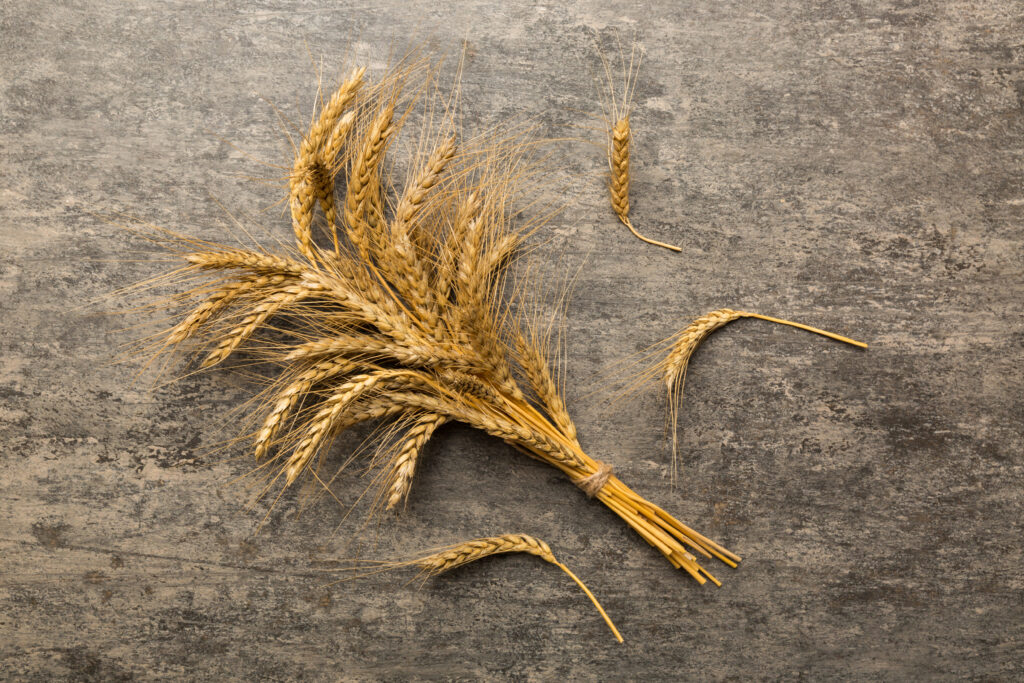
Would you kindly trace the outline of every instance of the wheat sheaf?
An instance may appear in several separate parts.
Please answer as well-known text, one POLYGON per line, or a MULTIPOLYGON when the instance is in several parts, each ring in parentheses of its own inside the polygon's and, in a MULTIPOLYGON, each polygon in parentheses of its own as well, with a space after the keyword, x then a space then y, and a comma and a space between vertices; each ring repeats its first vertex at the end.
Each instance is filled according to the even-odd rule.
POLYGON ((424 446, 445 422, 462 422, 508 443, 520 452, 555 467, 588 496, 606 506, 672 563, 699 582, 721 584, 700 562, 713 557, 734 568, 741 559, 638 494, 583 449, 536 329, 513 304, 502 277, 516 246, 547 217, 525 218, 516 205, 535 185, 534 142, 515 126, 464 140, 450 110, 442 106, 425 117, 403 184, 394 183, 388 160, 411 109, 428 98, 433 67, 402 62, 372 83, 365 69, 355 69, 322 104, 296 150, 287 178, 287 204, 294 235, 293 244, 246 249, 181 238, 173 242, 185 264, 172 276, 202 283, 187 291, 188 306, 161 341, 163 351, 186 345, 200 353, 202 368, 212 368, 231 359, 269 364, 274 369, 259 400, 251 440, 265 488, 290 486, 304 476, 316 477, 333 440, 347 429, 366 422, 385 423, 371 461, 379 467, 374 498, 378 507, 399 508, 410 492, 424 446))

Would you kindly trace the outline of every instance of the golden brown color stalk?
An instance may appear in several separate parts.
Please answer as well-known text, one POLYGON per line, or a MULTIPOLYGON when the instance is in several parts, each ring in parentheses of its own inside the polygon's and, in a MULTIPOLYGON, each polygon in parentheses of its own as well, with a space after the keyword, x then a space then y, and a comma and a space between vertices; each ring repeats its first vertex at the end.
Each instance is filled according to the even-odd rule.
POLYGON ((410 563, 421 568, 428 575, 435 576, 453 569, 492 555, 514 552, 532 554, 562 569, 584 592, 591 600, 618 641, 623 642, 622 636, 594 595, 565 565, 558 561, 547 544, 542 540, 523 534, 506 534, 499 536, 476 539, 459 544, 438 553, 415 560, 410 563))
POLYGON ((663 380, 667 390, 669 400, 670 420, 672 424, 672 444, 673 464, 678 456, 678 408, 681 400, 690 359, 697 348, 712 332, 729 323, 743 317, 755 318, 798 328, 862 348, 867 348, 867 344, 836 334, 790 321, 748 312, 725 309, 718 309, 696 319, 675 336, 669 352, 662 364, 663 370, 663 380))

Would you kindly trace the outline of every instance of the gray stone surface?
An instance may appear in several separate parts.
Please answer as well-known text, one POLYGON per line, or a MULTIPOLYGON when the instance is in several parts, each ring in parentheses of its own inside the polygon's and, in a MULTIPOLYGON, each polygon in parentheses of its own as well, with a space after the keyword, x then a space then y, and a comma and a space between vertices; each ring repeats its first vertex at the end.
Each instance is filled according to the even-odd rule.
MULTIPOLYGON (((626 3, 285 3, 268 0, 217 3, 12 0, 0 7, 0 673, 8 679, 472 679, 1021 678, 1024 644, 1021 504, 1024 499, 1024 276, 1024 10, 1018 1, 626 3), (246 511, 247 490, 234 481, 251 467, 241 447, 213 453, 252 386, 217 372, 153 391, 136 363, 115 363, 139 298, 106 299, 110 292, 165 269, 155 248, 97 216, 117 212, 222 242, 238 232, 217 202, 257 233, 287 235, 287 223, 273 205, 290 151, 270 100, 290 122, 309 117, 319 56, 331 80, 356 59, 380 67, 391 50, 419 40, 455 55, 466 36, 465 123, 469 133, 518 114, 535 118, 545 134, 597 137, 587 116, 598 114, 596 32, 608 48, 614 28, 627 46, 634 32, 647 51, 636 92, 635 218, 648 234, 684 245, 681 256, 643 245, 617 225, 603 201, 600 153, 581 143, 557 148, 571 202, 536 241, 540 275, 557 278, 581 266, 566 324, 568 394, 586 447, 644 494, 746 557, 739 571, 717 568, 724 587, 699 587, 550 469, 466 428, 447 428, 435 439, 404 516, 372 523, 324 498, 304 506, 296 495, 246 511), (653 384, 609 408, 592 391, 613 364, 721 305, 790 317, 870 341, 868 353, 762 322, 743 320, 716 334, 696 355, 686 388, 681 485, 670 488, 661 391, 653 384), (599 596, 627 639, 619 647, 581 594, 557 570, 526 556, 486 561, 420 587, 400 573, 333 585, 332 561, 350 555, 391 557, 474 536, 516 529, 547 539, 599 596)), ((339 499, 352 501, 367 483, 353 471, 334 487, 339 499)))

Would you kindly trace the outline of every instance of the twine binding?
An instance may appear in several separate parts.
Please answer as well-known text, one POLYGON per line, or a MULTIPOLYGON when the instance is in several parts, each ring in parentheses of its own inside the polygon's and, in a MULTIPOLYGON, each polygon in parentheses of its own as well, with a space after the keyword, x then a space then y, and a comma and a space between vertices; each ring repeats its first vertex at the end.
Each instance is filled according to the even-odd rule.
POLYGON ((592 474, 575 480, 574 483, 586 494, 588 498, 593 498, 607 483, 613 472, 613 467, 605 463, 599 463, 598 469, 592 474))

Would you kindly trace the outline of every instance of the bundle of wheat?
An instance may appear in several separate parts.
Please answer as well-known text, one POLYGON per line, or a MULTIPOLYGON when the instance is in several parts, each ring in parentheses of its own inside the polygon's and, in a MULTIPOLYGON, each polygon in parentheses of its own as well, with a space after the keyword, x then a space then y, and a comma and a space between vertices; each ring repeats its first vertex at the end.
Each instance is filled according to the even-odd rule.
POLYGON ((397 438, 384 438, 373 458, 384 467, 376 503, 393 509, 407 497, 422 447, 439 427, 450 420, 471 425, 560 470, 582 491, 606 505, 670 561, 701 583, 715 579, 695 557, 717 558, 733 568, 741 558, 683 524, 627 487, 611 470, 585 453, 537 336, 509 304, 500 279, 510 254, 537 222, 521 221, 514 208, 515 197, 532 182, 532 143, 517 134, 496 134, 461 143, 450 114, 424 130, 408 181, 396 191, 387 180, 385 158, 411 106, 405 92, 423 93, 427 86, 408 87, 425 70, 405 66, 370 84, 363 69, 356 69, 323 105, 297 149, 288 184, 288 200, 296 247, 247 250, 200 243, 182 255, 188 264, 177 274, 212 278, 196 291, 203 297, 166 336, 166 349, 188 342, 207 346, 202 367, 212 367, 242 351, 279 367, 254 436, 254 451, 269 482, 282 481, 286 487, 316 468, 335 436, 349 427, 372 420, 392 419, 397 438), (313 220, 318 205, 324 219, 313 220))

